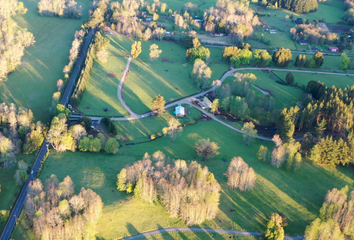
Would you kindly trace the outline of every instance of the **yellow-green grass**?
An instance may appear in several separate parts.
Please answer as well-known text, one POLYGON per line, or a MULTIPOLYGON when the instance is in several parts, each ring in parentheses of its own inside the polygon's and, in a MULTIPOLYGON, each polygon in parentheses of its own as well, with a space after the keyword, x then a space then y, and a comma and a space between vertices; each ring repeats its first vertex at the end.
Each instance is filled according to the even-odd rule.
MULTIPOLYGON (((14 204, 15 199, 16 199, 18 194, 22 187, 22 185, 16 185, 14 177, 14 175, 17 169, 17 165, 9 169, 0 169, 0 183, 1 187, 0 198, 0 211, 3 210, 9 211, 10 209, 14 204)), ((30 166, 31 166, 33 162, 34 155, 28 155, 18 154, 16 157, 19 162, 19 160, 23 160, 30 166)), ((6 222, 1 222, 0 220, 0 232, 2 231, 4 226, 6 222)))
POLYGON ((78 108, 86 115, 109 116, 125 116, 129 115, 128 111, 123 106, 118 99, 117 92, 119 82, 121 77, 126 66, 129 52, 127 46, 127 45, 132 43, 128 38, 119 37, 119 41, 110 37, 111 43, 108 48, 108 52, 109 54, 106 63, 94 62, 94 63, 89 82, 85 91, 81 102, 78 108), (109 77, 108 74, 113 74, 117 77, 109 77), (103 110, 108 107, 110 110, 106 112, 103 110))
POLYGON ((45 17, 40 17, 37 11, 37 1, 23 0, 24 4, 28 11, 25 15, 14 18, 20 27, 26 28, 33 33, 36 41, 35 45, 26 49, 25 54, 22 59, 22 63, 17 70, 9 75, 7 81, 0 86, 0 100, 9 103, 15 103, 20 106, 31 108, 37 120, 45 121, 49 121, 48 108, 50 107, 52 94, 56 91, 56 81, 63 78, 62 68, 68 63, 69 52, 74 36, 74 32, 80 29, 83 19, 87 18, 90 0, 82 0, 78 1, 83 7, 83 18, 79 20, 65 19, 45 17))
POLYGON ((270 45, 279 48, 281 47, 286 48, 293 50, 295 49, 295 47, 294 43, 290 37, 290 34, 286 31, 277 31, 277 33, 275 34, 271 34, 271 33, 267 31, 263 33, 265 38, 270 40, 270 45))
MULTIPOLYGON (((303 94, 302 90, 294 87, 283 85, 276 82, 276 77, 271 75, 273 74, 262 71, 248 70, 243 71, 237 71, 240 73, 252 73, 256 75, 257 79, 253 84, 265 90, 270 91, 274 98, 273 107, 276 109, 282 109, 286 107, 294 106, 301 98, 303 94)), ((225 81, 225 83, 231 82, 235 77, 228 77, 225 81)), ((252 88, 256 93, 257 95, 261 94, 259 90, 252 88)))
MULTIPOLYGON (((281 213, 287 217, 289 225, 285 229, 286 235, 303 235, 306 226, 318 215, 326 193, 331 188, 341 188, 347 185, 352 189, 354 188, 353 172, 349 168, 327 169, 309 163, 305 161, 301 169, 295 173, 272 167, 269 162, 263 162, 256 160, 256 153, 261 143, 270 149, 273 147, 273 143, 256 140, 246 148, 241 134, 233 131, 226 127, 214 121, 199 122, 195 125, 186 127, 173 143, 166 138, 161 138, 149 143, 121 147, 117 155, 94 154, 77 152, 55 153, 51 154, 47 160, 40 177, 43 181, 52 174, 56 174, 62 180, 67 174, 72 178, 75 184, 75 191, 79 191, 81 187, 90 188, 97 192, 102 197, 104 204, 103 214, 97 227, 99 239, 111 239, 131 235, 164 227, 186 226, 176 218, 169 218, 163 207, 158 204, 151 205, 142 203, 123 193, 116 190, 116 175, 127 164, 131 164, 135 161, 141 159, 145 152, 151 154, 160 149, 169 157, 175 159, 198 160, 203 166, 207 166, 221 185, 220 210, 214 220, 204 222, 198 227, 241 230, 263 232, 269 215, 274 212, 281 213), (233 156, 240 156, 257 172, 257 179, 255 187, 249 192, 231 191, 226 183, 226 178, 223 174, 227 169, 230 161, 233 156), (207 138, 218 143, 220 155, 206 161, 201 161, 194 151, 194 143, 202 138, 207 138), (221 161, 222 157, 228 159, 227 163, 221 161)), ((23 239, 30 231, 25 231, 26 225, 23 217, 15 230, 14 239, 23 239)))
MULTIPOLYGON (((328 87, 337 86, 335 87, 341 88, 345 88, 346 86, 350 86, 354 85, 354 79, 353 77, 337 75, 317 74, 305 73, 293 72, 293 74, 295 78, 295 82, 299 87, 304 86, 306 87, 308 82, 312 80, 316 81, 320 81, 324 83, 328 87)), ((285 81, 287 72, 275 71, 274 72, 275 74, 285 81)))

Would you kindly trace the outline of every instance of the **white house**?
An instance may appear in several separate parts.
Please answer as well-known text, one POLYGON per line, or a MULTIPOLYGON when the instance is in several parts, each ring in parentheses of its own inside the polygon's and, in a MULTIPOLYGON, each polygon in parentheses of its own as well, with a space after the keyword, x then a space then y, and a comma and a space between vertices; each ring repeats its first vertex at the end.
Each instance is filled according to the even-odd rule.
POLYGON ((186 110, 185 108, 181 106, 177 106, 175 109, 175 115, 178 117, 184 117, 186 114, 186 110))

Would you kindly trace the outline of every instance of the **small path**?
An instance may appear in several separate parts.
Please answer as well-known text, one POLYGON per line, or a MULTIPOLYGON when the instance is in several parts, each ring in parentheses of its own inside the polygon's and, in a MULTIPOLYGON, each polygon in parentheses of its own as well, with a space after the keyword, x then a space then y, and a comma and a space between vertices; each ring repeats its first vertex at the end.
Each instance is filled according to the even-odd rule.
MULTIPOLYGON (((144 238, 154 235, 172 232, 196 232, 211 233, 226 234, 230 234, 248 236, 263 236, 263 233, 252 232, 238 231, 229 230, 215 229, 192 228, 184 227, 177 227, 175 228, 171 228, 161 229, 144 233, 137 235, 125 238, 122 239, 126 240, 130 240, 144 238)), ((289 240, 299 240, 304 239, 304 236, 299 236, 295 237, 289 236, 285 236, 284 239, 289 240)))

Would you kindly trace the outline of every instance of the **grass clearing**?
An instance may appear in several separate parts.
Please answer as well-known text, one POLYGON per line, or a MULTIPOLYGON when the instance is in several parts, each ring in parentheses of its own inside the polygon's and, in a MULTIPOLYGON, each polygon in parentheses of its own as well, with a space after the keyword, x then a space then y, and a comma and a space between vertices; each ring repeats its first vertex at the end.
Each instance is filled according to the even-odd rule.
MULTIPOLYGON (((264 71, 248 70, 244 70, 242 71, 237 71, 240 73, 252 73, 256 75, 257 79, 253 84, 263 89, 271 92, 274 97, 273 107, 276 109, 282 109, 286 107, 294 106, 301 98, 303 91, 294 87, 283 85, 275 82, 276 78, 272 73, 268 73, 264 71)), ((227 77, 224 83, 231 82, 235 77, 227 77)), ((257 89, 252 88, 258 95, 262 94, 257 89)))
MULTIPOLYGON (((334 187, 341 188, 348 184, 350 188, 354 187, 354 175, 352 171, 346 168, 332 169, 324 169, 319 166, 311 164, 305 161, 302 168, 298 172, 294 173, 272 167, 268 162, 257 161, 255 155, 261 143, 271 149, 274 144, 257 140, 246 147, 241 134, 231 131, 226 127, 214 121, 200 122, 195 125, 186 127, 173 143, 167 138, 161 138, 152 142, 131 146, 125 146, 121 148, 117 155, 94 154, 77 152, 55 153, 51 154, 47 160, 40 178, 44 180, 52 174, 56 174, 60 180, 69 174, 76 185, 75 190, 79 191, 81 187, 91 188, 101 196, 105 204, 102 217, 98 226, 98 239, 109 239, 132 235, 164 227, 185 226, 182 222, 174 218, 169 218, 167 214, 159 204, 154 205, 144 204, 125 194, 116 190, 116 175, 124 166, 142 158, 145 152, 151 154, 159 149, 173 159, 200 160, 193 150, 195 142, 202 138, 207 138, 218 143, 220 147, 220 155, 207 161, 200 162, 203 166, 207 166, 214 175, 221 185, 220 210, 215 219, 204 223, 199 227, 242 230, 260 232, 264 231, 267 218, 273 212, 283 213, 287 216, 289 225, 285 229, 286 235, 302 235, 306 227, 318 214, 326 192, 334 187), (258 173, 255 188, 248 192, 231 191, 226 184, 226 178, 223 174, 227 169, 230 159, 235 156, 240 156, 258 173), (228 159, 228 163, 221 162, 222 157, 228 159)), ((15 230, 14 239, 23 239, 29 231, 25 231, 25 225, 23 217, 15 230)))
POLYGON ((26 28, 33 33, 36 41, 35 45, 26 49, 25 54, 22 59, 22 63, 17 70, 8 76, 8 81, 0 85, 0 101, 8 103, 16 103, 18 107, 21 106, 32 109, 36 119, 45 122, 49 120, 48 108, 50 107, 52 94, 56 91, 56 83, 58 79, 63 79, 63 74, 62 69, 68 63, 69 52, 74 36, 74 31, 79 30, 84 18, 85 20, 88 16, 88 10, 91 0, 80 0, 79 3, 83 6, 82 11, 83 14, 82 19, 78 20, 44 17, 40 17, 37 11, 37 1, 23 0, 24 6, 29 9, 25 15, 13 17, 20 27, 26 28))
MULTIPOLYGON (((17 163, 16 166, 15 166, 10 169, 0 169, 0 183, 1 187, 0 198, 0 211, 5 210, 9 211, 18 195, 18 194, 22 187, 22 185, 16 185, 14 178, 14 175, 17 169, 17 163)), ((17 154, 19 155, 16 155, 17 160, 23 160, 30 166, 32 165, 34 156, 33 154, 29 155, 17 154)), ((4 225, 5 227, 6 222, 1 222, 0 220, 0 232, 2 232, 4 225)))

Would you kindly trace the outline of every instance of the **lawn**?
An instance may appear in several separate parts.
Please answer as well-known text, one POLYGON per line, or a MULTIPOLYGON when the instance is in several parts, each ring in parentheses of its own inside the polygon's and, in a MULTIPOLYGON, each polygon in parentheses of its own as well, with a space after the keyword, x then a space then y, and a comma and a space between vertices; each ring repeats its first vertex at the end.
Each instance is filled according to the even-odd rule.
MULTIPOLYGON (((1 187, 0 196, 0 211, 3 210, 9 211, 18 195, 18 194, 22 187, 22 185, 16 185, 14 178, 14 175, 17 169, 17 165, 9 169, 0 169, 0 183, 1 187)), ((31 166, 33 162, 34 155, 26 155, 18 154, 16 157, 19 162, 19 160, 23 160, 30 166, 31 166)), ((4 225, 5 227, 6 222, 1 222, 0 220, 0 232, 2 232, 4 225)))
POLYGON ((40 17, 37 11, 37 1, 23 0, 24 4, 28 11, 24 16, 18 16, 14 18, 20 27, 26 28, 35 35, 36 44, 26 49, 25 54, 22 59, 22 65, 14 72, 9 75, 7 82, 0 86, 0 101, 8 103, 15 103, 20 106, 31 108, 37 120, 40 120, 45 122, 49 120, 48 108, 50 107, 52 94, 56 91, 56 81, 63 78, 62 68, 68 63, 69 52, 74 36, 74 31, 79 30, 83 21, 88 15, 88 10, 91 0, 82 0, 78 1, 83 7, 83 18, 79 20, 75 20, 45 17, 40 17))
MULTIPOLYGON (((248 70, 238 71, 240 73, 252 73, 256 75, 257 79, 253 84, 265 90, 270 91, 274 98, 273 107, 276 109, 282 109, 286 107, 295 106, 296 102, 300 101, 302 94, 303 96, 303 91, 294 87, 283 85, 276 82, 277 78, 271 73, 268 73, 264 71, 248 70)), ((235 77, 229 77, 225 79, 225 83, 231 82, 235 77)), ((256 89, 252 88, 259 96, 261 92, 256 89)))
MULTIPOLYGON (((339 88, 345 88, 346 86, 350 86, 354 85, 354 81, 353 77, 346 76, 342 76, 338 75, 338 76, 322 74, 315 74, 303 73, 293 72, 294 78, 295 76, 295 80, 294 84, 296 84, 299 86, 304 86, 306 87, 308 82, 312 80, 324 82, 327 87, 332 87, 333 85, 339 88)), ((286 75, 289 72, 274 71, 274 73, 285 81, 286 75)))
MULTIPOLYGON (((185 48, 180 45, 170 42, 142 41, 142 52, 138 58, 133 60, 128 76, 124 85, 123 97, 127 104, 134 111, 138 113, 150 111, 152 99, 159 94, 163 96, 167 102, 197 93, 201 90, 195 86, 190 76, 193 67, 188 64, 185 57, 185 48), (160 49, 163 51, 159 59, 152 62, 149 58, 149 46, 154 43, 158 44, 160 49)), ((103 64, 99 63, 95 63, 91 78, 79 108, 83 112, 88 115, 111 116, 124 116, 128 114, 119 102, 117 96, 117 88, 124 69, 126 65, 127 55, 130 51, 132 40, 128 38, 117 36, 106 36, 110 39, 109 54, 109 58, 107 63, 103 64), (115 77, 107 77, 108 73, 117 75, 115 77), (106 108, 110 108, 107 113, 102 110, 106 108)), ((223 73, 229 69, 228 65, 222 62, 222 48, 210 48, 211 54, 210 67, 213 72, 211 80, 219 79, 223 73)))
MULTIPOLYGON (((169 218, 167 214, 159 204, 151 205, 142 203, 129 196, 116 190, 116 175, 124 166, 142 158, 145 152, 151 154, 159 149, 169 157, 175 159, 198 160, 203 166, 207 166, 214 175, 221 185, 220 211, 214 220, 203 223, 199 227, 242 230, 261 232, 265 229, 266 220, 271 213, 276 212, 286 214, 289 224, 285 229, 286 235, 302 235, 306 227, 318 214, 326 193, 330 188, 341 188, 348 184, 350 188, 354 188, 353 172, 347 168, 333 169, 323 169, 322 167, 305 162, 300 170, 294 173, 272 167, 268 162, 259 162, 255 156, 260 144, 265 144, 270 150, 274 144, 257 140, 248 147, 246 147, 241 134, 231 131, 226 127, 214 121, 199 122, 195 125, 186 127, 173 143, 167 136, 148 143, 122 147, 117 155, 94 154, 77 152, 55 153, 51 154, 47 160, 40 178, 44 180, 52 174, 56 174, 60 180, 69 174, 76 185, 75 190, 79 191, 81 187, 91 188, 101 196, 105 205, 98 229, 98 239, 109 239, 132 235, 162 227, 185 226, 182 222, 174 218, 169 218), (235 156, 240 156, 257 172, 257 179, 255 187, 249 192, 230 191, 226 183, 226 179, 223 173, 227 170, 228 164, 221 161, 221 157, 229 160, 235 156), (207 161, 200 161, 199 157, 194 153, 193 148, 196 141, 202 138, 207 138, 218 143, 220 147, 220 155, 207 161)), ((25 230, 26 224, 23 218, 15 230, 14 239, 21 239, 31 233, 25 230)))

